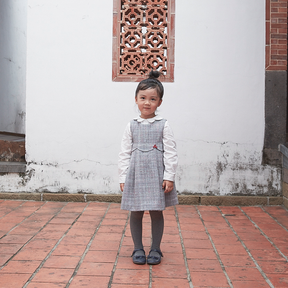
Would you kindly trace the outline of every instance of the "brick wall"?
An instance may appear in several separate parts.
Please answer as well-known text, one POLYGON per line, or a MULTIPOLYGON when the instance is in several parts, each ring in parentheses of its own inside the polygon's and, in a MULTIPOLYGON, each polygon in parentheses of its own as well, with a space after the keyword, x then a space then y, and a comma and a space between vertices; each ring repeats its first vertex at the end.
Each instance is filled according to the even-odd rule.
POLYGON ((287 71, 287 4, 288 0, 266 0, 266 70, 274 70, 287 71))

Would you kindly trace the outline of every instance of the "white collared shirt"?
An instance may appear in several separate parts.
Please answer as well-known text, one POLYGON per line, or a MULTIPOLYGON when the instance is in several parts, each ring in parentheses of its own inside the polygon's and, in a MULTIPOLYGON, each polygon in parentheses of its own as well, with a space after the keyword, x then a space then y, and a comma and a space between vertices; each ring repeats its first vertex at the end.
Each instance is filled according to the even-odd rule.
MULTIPOLYGON (((173 133, 167 121, 166 120, 163 132, 164 158, 164 175, 163 180, 175 181, 176 170, 178 163, 178 159, 176 147, 176 144, 173 133)), ((119 183, 125 183, 126 176, 130 161, 132 150, 132 136, 130 126, 130 121, 127 125, 122 138, 121 147, 121 151, 119 154, 118 170, 119 176, 119 183)), ((143 125, 147 125, 151 124, 155 121, 163 119, 161 116, 156 115, 156 116, 152 118, 144 119, 139 116, 134 119, 141 123, 143 125)))

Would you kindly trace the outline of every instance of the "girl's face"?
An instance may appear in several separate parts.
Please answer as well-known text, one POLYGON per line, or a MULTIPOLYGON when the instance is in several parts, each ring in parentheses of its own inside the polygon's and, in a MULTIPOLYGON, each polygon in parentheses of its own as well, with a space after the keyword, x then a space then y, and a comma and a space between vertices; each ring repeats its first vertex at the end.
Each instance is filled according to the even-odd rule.
POLYGON ((135 98, 135 101, 141 113, 141 118, 145 119, 152 118, 155 116, 155 112, 157 108, 161 105, 162 101, 158 95, 156 88, 152 89, 140 90, 135 98))

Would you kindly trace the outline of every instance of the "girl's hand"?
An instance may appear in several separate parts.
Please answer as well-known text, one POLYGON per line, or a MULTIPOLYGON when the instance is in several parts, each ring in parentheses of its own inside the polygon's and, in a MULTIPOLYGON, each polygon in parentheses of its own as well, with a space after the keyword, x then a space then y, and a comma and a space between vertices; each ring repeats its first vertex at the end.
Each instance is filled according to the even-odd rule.
POLYGON ((120 189, 122 193, 124 189, 124 183, 120 183, 120 189))
POLYGON ((164 180, 162 186, 162 187, 164 190, 165 188, 164 193, 168 193, 172 191, 174 186, 174 182, 168 180, 164 180))

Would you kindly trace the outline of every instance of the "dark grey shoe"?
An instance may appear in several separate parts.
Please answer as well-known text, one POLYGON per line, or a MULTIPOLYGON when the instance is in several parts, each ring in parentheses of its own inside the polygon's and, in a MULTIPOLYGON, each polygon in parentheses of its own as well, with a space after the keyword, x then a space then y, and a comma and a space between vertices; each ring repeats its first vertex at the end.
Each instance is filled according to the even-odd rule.
POLYGON ((142 249, 135 249, 132 254, 131 256, 134 264, 141 265, 142 265, 146 264, 146 260, 145 251, 142 249), (138 256, 134 255, 137 251, 143 251, 144 253, 144 255, 142 255, 138 256))
POLYGON ((161 257, 163 257, 163 255, 161 251, 157 249, 151 249, 147 258, 147 264, 152 265, 156 265, 161 263, 161 257), (150 255, 151 251, 152 252, 157 252, 159 255, 160 256, 150 255))

